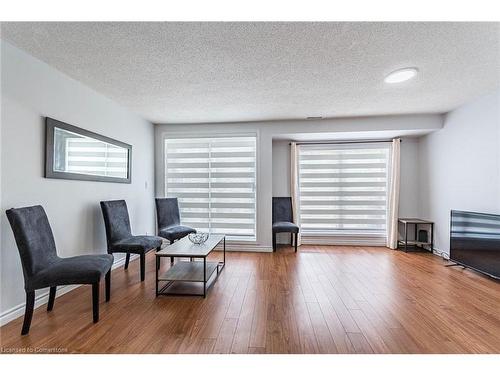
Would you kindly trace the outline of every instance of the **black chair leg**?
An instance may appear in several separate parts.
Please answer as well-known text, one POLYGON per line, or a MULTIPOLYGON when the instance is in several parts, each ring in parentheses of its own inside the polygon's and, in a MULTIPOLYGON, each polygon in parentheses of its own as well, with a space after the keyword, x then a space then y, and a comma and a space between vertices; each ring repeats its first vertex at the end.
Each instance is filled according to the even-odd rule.
POLYGON ((106 301, 107 303, 110 299, 111 275, 111 269, 106 273, 105 278, 105 295, 106 301))
POLYGON ((298 233, 295 233, 295 252, 297 252, 298 238, 298 233))
MULTIPOLYGON (((170 257, 170 262, 172 266, 174 263, 174 257, 170 257)), ((170 244, 173 244, 174 242, 174 240, 170 240, 170 244)))
POLYGON ((145 253, 141 253, 143 254, 140 254, 140 271, 141 281, 144 281, 145 279, 145 253))
POLYGON ((24 319, 21 335, 25 335, 28 334, 30 327, 32 319, 34 307, 35 295, 35 291, 26 291, 26 305, 24 319))
POLYGON ((276 250, 276 233, 273 233, 272 242, 273 240, 273 252, 277 251, 276 250))
POLYGON ((96 323, 99 321, 99 282, 97 282, 92 284, 92 296, 93 316, 93 322, 96 323))
POLYGON ((130 253, 128 253, 127 252, 126 257, 124 268, 125 270, 128 269, 130 257, 130 253))
POLYGON ((50 287, 48 304, 47 307, 47 311, 52 311, 54 304, 56 292, 57 287, 55 286, 51 287, 50 287))
MULTIPOLYGON (((161 269, 160 268, 160 263, 161 257, 158 257, 158 261, 156 263, 157 270, 161 269)), ((161 247, 158 247, 156 250, 157 252, 161 250, 161 247)))

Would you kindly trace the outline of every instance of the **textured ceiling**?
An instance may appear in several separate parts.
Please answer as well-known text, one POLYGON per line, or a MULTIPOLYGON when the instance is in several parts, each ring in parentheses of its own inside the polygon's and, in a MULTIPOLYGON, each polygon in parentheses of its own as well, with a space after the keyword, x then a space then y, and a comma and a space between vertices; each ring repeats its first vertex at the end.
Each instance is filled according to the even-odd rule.
POLYGON ((160 23, 68 23, 2 23, 2 38, 155 123, 217 122, 286 119, 302 119, 309 116, 338 117, 414 113, 440 113, 448 111, 475 97, 500 87, 500 23, 160 23), (395 85, 384 84, 383 78, 389 71, 408 66, 417 66, 421 73, 414 80, 395 85))

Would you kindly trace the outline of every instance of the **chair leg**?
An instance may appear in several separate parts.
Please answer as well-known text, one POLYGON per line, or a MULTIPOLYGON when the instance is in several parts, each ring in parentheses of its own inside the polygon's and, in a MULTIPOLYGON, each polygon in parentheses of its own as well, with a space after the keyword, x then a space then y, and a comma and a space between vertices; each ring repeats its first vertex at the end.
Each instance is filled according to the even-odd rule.
POLYGON ((105 278, 105 297, 107 303, 110 299, 110 295, 111 279, 111 269, 106 273, 105 278))
POLYGON ((125 270, 128 269, 130 257, 130 253, 128 253, 127 252, 126 257, 124 268, 125 270))
POLYGON ((145 279, 145 253, 141 253, 143 254, 140 254, 140 271, 141 281, 144 281, 145 279))
POLYGON ((297 252, 298 238, 298 233, 295 233, 295 252, 297 252))
POLYGON ((273 252, 277 251, 276 250, 276 233, 273 232, 272 238, 273 244, 273 252))
POLYGON ((35 291, 26 291, 26 305, 24 319, 21 335, 25 335, 28 334, 30 327, 33 314, 35 297, 35 291))
POLYGON ((47 307, 47 311, 52 311, 54 304, 56 292, 57 287, 55 286, 51 287, 50 287, 48 304, 47 307))
MULTIPOLYGON (((157 271, 158 270, 160 269, 161 261, 160 263, 161 257, 158 257, 158 260, 160 261, 156 262, 157 271)), ((161 250, 161 247, 158 247, 156 250, 157 252, 161 250)))
POLYGON ((99 282, 97 282, 92 284, 92 296, 93 316, 93 323, 97 323, 99 320, 99 282))
MULTIPOLYGON (((172 266, 174 263, 174 257, 170 257, 170 262, 172 266)), ((174 242, 174 240, 170 240, 170 244, 173 244, 174 242)))

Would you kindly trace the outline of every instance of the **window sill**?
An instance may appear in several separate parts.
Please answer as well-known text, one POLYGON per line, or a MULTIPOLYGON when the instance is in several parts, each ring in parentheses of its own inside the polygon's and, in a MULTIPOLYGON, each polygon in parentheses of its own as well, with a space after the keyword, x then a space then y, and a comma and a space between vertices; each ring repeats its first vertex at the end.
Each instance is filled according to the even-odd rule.
POLYGON ((363 233, 352 232, 346 231, 334 233, 330 232, 307 232, 301 231, 302 237, 350 237, 350 238, 354 237, 367 238, 386 238, 386 233, 375 233, 377 232, 371 233, 367 232, 363 233))
POLYGON ((349 235, 345 234, 340 235, 328 234, 320 234, 316 233, 312 235, 308 233, 303 233, 301 238, 302 244, 317 245, 340 245, 363 246, 386 246, 386 235, 352 234, 349 235))

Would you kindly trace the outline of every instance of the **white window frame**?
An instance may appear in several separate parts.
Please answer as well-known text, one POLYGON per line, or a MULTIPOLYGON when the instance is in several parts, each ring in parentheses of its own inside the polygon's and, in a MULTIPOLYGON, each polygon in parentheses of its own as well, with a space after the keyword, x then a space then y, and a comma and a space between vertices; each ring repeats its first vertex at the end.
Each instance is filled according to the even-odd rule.
POLYGON ((246 239, 242 238, 235 239, 230 236, 226 237, 226 241, 232 244, 238 245, 239 244, 245 245, 250 243, 255 244, 259 243, 260 232, 259 229, 260 224, 258 220, 259 205, 260 175, 260 134, 259 130, 248 132, 239 132, 229 131, 223 133, 219 130, 215 132, 208 132, 206 131, 198 133, 188 132, 175 132, 163 131, 160 138, 161 140, 162 173, 163 175, 160 184, 161 192, 165 198, 167 185, 166 184, 167 168, 165 142, 167 139, 186 138, 220 138, 255 137, 256 141, 255 152, 255 182, 254 186, 255 192, 255 237, 246 239))

